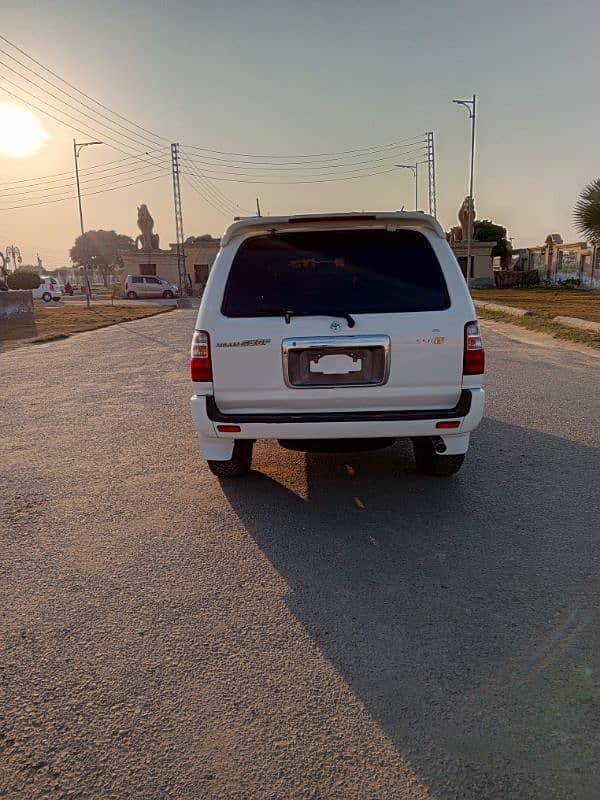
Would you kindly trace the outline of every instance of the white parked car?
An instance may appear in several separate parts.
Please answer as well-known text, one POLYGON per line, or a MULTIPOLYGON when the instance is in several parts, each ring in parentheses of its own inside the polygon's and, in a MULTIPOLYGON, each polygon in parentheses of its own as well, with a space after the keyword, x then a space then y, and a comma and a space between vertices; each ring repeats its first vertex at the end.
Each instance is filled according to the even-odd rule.
POLYGON ((47 302, 55 301, 56 302, 60 301, 62 294, 62 290, 59 282, 56 278, 49 276, 41 276, 41 283, 39 287, 32 290, 33 298, 36 299, 41 299, 47 302))
POLYGON ((246 218, 228 227, 203 295, 191 348, 192 416, 198 431, 200 451, 213 473, 221 477, 241 476, 250 469, 254 440, 275 438, 286 448, 308 451, 335 451, 385 447, 400 437, 410 437, 419 471, 445 477, 459 470, 469 446, 471 432, 480 424, 484 409, 484 351, 474 308, 465 280, 438 221, 422 213, 392 212, 246 218))

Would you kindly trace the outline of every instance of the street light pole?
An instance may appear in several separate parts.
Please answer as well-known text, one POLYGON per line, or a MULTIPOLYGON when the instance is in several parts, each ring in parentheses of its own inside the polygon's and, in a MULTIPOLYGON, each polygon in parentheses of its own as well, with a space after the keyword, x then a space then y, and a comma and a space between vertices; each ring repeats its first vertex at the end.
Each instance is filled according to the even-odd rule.
POLYGON ((467 268, 466 272, 467 280, 467 285, 472 276, 471 261, 472 230, 473 222, 472 218, 474 201, 473 196, 474 170, 475 138, 476 104, 476 94, 473 94, 471 100, 453 100, 454 103, 462 105, 467 109, 471 123, 471 149, 470 172, 469 197, 468 222, 467 255, 467 268))
MULTIPOLYGON (((99 141, 93 141, 77 143, 74 137, 73 142, 73 147, 75 168, 75 172, 77 189, 81 236, 84 237, 84 228, 82 208, 78 164, 78 160, 81 149, 87 146, 103 144, 99 141)), ((90 309, 90 301, 91 289, 86 266, 84 263, 83 267, 86 286, 86 298, 87 308, 90 309)))
POLYGON ((397 164, 393 166, 400 168, 409 169, 413 173, 415 180, 415 210, 418 210, 418 162, 416 162, 415 165, 411 165, 397 164))
POLYGON ((13 271, 17 271, 17 263, 22 263, 22 259, 20 249, 16 245, 12 244, 6 247, 6 259, 4 259, 8 265, 12 259, 13 271))

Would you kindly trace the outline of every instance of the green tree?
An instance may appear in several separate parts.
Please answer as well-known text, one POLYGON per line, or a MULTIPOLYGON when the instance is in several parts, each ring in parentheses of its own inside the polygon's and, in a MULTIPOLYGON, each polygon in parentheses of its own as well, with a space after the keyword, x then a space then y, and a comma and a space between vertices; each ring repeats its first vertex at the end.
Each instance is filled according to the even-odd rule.
POLYGON ((126 235, 119 234, 114 231, 97 230, 86 232, 75 240, 75 244, 70 251, 71 260, 75 265, 100 270, 103 278, 104 285, 108 286, 108 276, 117 269, 122 268, 122 261, 118 253, 119 250, 135 250, 135 244, 132 238, 126 235))
POLYGON ((505 227, 496 224, 489 220, 477 220, 474 224, 474 233, 473 238, 477 241, 487 242, 494 241, 496 244, 491 253, 492 257, 500 257, 502 261, 502 265, 505 266, 512 248, 510 243, 506 237, 507 231, 505 227))
POLYGON ((575 206, 573 214, 575 225, 578 231, 584 235, 586 239, 594 243, 600 243, 600 178, 597 178, 585 187, 580 196, 575 206))
MULTIPOLYGON (((18 266, 18 271, 34 272, 40 274, 39 268, 35 265, 31 264, 22 264, 18 266)), ((48 274, 42 270, 41 274, 48 274)))
POLYGON ((10 289, 19 289, 24 290, 35 289, 39 287, 41 283, 40 277, 36 272, 20 269, 14 272, 9 273, 6 279, 6 283, 10 289))

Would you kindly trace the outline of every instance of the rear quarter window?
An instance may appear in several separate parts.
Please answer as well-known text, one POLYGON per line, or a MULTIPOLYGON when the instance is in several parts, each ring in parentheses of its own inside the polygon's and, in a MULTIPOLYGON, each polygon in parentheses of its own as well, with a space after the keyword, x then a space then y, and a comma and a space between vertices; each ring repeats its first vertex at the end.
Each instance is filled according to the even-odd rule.
POLYGON ((311 313, 389 313, 443 310, 450 307, 450 300, 441 266, 427 238, 418 231, 406 230, 392 231, 367 229, 363 230, 296 232, 258 236, 247 239, 240 246, 233 260, 226 285, 221 310, 226 317, 276 316, 288 311, 311 313))

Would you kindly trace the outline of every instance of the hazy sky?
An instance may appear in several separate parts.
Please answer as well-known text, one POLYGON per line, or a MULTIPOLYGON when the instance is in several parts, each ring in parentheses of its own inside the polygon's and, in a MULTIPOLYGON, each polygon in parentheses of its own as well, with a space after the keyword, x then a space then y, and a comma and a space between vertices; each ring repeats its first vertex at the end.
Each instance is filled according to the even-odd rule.
MULTIPOLYGON (((579 190, 600 173, 600 109, 598 102, 600 3, 541 0, 514 2, 395 2, 233 1, 79 0, 75 2, 56 0, 0 0, 1 33, 85 92, 152 131, 173 141, 239 153, 292 154, 350 150, 417 136, 430 128, 436 132, 439 219, 446 228, 456 223, 456 211, 467 190, 469 133, 467 113, 450 101, 477 91, 479 103, 475 197, 478 215, 505 224, 516 246, 540 243, 548 232, 558 231, 568 240, 577 239, 569 218, 579 190)), ((413 207, 413 183, 409 171, 402 171, 345 182, 284 186, 218 183, 219 188, 243 207, 251 210, 258 193, 264 213, 413 207)), ((38 251, 50 268, 67 262, 67 252, 79 230, 76 202, 67 202, 0 212, 0 248, 15 242, 30 262, 38 251)), ((147 202, 163 244, 174 238, 171 179, 164 179, 83 199, 86 228, 107 228, 137 236, 136 204, 147 202)), ((22 160, 0 156, 0 208, 9 205, 3 187, 11 181, 71 170, 73 130, 39 115, 49 138, 36 155, 22 160)), ((221 233, 232 218, 212 208, 184 183, 184 234, 221 233)), ((123 156, 106 145, 82 152, 81 167, 91 167, 123 156)), ((0 104, 19 104, 1 91, 6 78, 20 82, 5 66, 15 62, 0 52, 0 104)), ((423 181, 420 206, 426 208, 423 181)))

